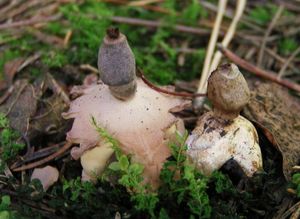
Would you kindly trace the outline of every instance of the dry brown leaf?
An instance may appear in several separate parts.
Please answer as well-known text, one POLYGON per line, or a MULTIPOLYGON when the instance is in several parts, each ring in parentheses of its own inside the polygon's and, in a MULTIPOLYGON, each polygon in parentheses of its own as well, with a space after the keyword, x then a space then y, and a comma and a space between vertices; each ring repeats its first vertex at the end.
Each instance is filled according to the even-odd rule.
POLYGON ((283 158, 283 172, 286 179, 289 180, 292 172, 292 167, 298 164, 300 160, 300 100, 297 98, 290 95, 287 89, 272 83, 262 83, 256 86, 252 92, 250 102, 244 110, 245 117, 259 125, 263 130, 270 141, 281 153, 283 158))
POLYGON ((54 134, 58 135, 64 133, 65 129, 66 129, 67 123, 62 119, 61 114, 63 112, 67 109, 68 105, 68 99, 67 95, 62 88, 57 82, 50 74, 46 74, 41 80, 35 83, 35 92, 38 99, 38 107, 33 117, 31 117, 29 126, 28 135, 31 138, 40 135, 49 135, 54 134))
POLYGON ((27 80, 18 80, 14 85, 15 88, 14 91, 9 98, 5 101, 3 105, 0 106, 0 112, 1 112, 8 116, 10 123, 13 128, 17 130, 21 133, 26 136, 28 130, 29 122, 29 118, 35 114, 37 107, 37 101, 35 97, 33 86, 29 84, 27 80))
POLYGON ((4 79, 0 80, 0 90, 6 89, 7 88, 12 85, 14 79, 16 74, 23 69, 38 59, 41 55, 40 53, 37 53, 32 56, 27 57, 26 59, 24 58, 17 58, 12 60, 5 63, 4 68, 4 79))
POLYGON ((0 107, 0 112, 1 112, 8 116, 11 126, 30 139, 42 135, 48 135, 56 133, 64 133, 64 130, 68 124, 61 118, 61 113, 65 111, 68 106, 65 96, 67 96, 55 80, 50 74, 46 74, 45 76, 36 80, 34 84, 29 84, 27 80, 19 80, 14 83, 14 90, 10 96, 5 101, 0 107))
POLYGON ((19 68, 23 63, 25 59, 23 58, 19 58, 12 60, 6 63, 5 62, 4 69, 5 80, 7 84, 7 87, 11 85, 13 81, 15 75, 18 71, 19 68))
POLYGON ((42 107, 37 111, 35 115, 31 120, 29 128, 29 136, 33 136, 37 134, 45 134, 47 135, 63 133, 61 132, 64 131, 66 122, 62 120, 61 113, 65 111, 67 108, 67 106, 62 99, 58 95, 54 95, 46 99, 47 103, 47 104, 42 107))

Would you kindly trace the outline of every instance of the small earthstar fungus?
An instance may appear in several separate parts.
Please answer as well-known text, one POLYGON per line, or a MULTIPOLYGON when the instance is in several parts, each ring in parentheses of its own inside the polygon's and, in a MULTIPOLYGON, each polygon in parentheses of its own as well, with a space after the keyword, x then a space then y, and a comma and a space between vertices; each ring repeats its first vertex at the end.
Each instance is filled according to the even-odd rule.
POLYGON ((141 80, 136 77, 136 69, 134 56, 129 46, 125 35, 119 32, 118 29, 110 28, 108 31, 99 50, 98 65, 101 81, 95 85, 74 88, 73 93, 75 96, 82 95, 72 101, 69 111, 63 115, 66 119, 74 118, 72 129, 67 133, 67 140, 81 145, 72 149, 71 154, 74 159, 80 159, 83 169, 83 180, 93 180, 101 174, 110 158, 114 152, 110 144, 100 137, 91 121, 92 116, 100 127, 104 129, 120 143, 120 148, 124 153, 132 156, 132 160, 141 164, 145 167, 143 174, 145 182, 151 184, 155 189, 159 184, 159 177, 160 171, 164 162, 170 155, 170 151, 167 145, 169 140, 173 138, 177 132, 183 133, 184 129, 183 122, 170 113, 183 108, 187 101, 167 95, 162 94, 150 88, 141 80))
POLYGON ((246 175, 250 177, 256 172, 262 169, 262 157, 260 148, 258 144, 258 136, 255 127, 246 119, 238 114, 248 102, 250 97, 250 92, 246 81, 236 65, 232 64, 226 64, 218 67, 210 76, 208 82, 208 99, 213 103, 213 111, 208 112, 201 116, 196 127, 188 138, 187 143, 188 147, 187 152, 189 158, 202 173, 209 176, 213 171, 218 169, 229 160, 232 159, 238 163, 246 175))

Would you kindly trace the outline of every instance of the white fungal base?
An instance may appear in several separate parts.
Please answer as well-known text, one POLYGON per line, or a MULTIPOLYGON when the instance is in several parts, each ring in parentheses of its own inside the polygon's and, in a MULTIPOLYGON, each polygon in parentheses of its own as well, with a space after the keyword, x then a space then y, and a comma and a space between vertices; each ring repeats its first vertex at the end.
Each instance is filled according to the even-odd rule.
POLYGON ((114 152, 114 151, 111 144, 109 143, 103 143, 91 149, 84 152, 80 159, 81 160, 81 164, 83 168, 82 175, 82 180, 85 181, 96 181, 97 177, 101 175, 105 168, 110 158, 114 152))
POLYGON ((214 117, 213 112, 208 112, 201 117, 198 125, 196 128, 188 138, 186 143, 188 144, 187 154, 190 159, 203 174, 210 175, 214 170, 218 170, 224 163, 230 159, 234 159, 241 167, 246 175, 250 177, 257 171, 262 169, 262 157, 260 148, 258 144, 258 136, 255 127, 248 120, 241 116, 239 116, 229 123, 228 121, 214 117))

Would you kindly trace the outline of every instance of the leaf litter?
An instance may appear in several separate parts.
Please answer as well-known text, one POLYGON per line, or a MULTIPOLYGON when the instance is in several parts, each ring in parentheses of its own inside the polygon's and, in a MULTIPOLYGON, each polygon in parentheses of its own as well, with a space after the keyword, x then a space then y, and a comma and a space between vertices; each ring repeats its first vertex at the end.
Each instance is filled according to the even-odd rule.
MULTIPOLYGON (((10 31, 15 35, 0 41, 0 45, 4 42, 13 42, 23 36, 30 34, 34 37, 24 38, 18 45, 27 40, 32 43, 40 41, 50 46, 42 56, 52 54, 48 65, 37 65, 37 60, 30 61, 30 55, 8 61, 6 59, 6 78, 0 82, 0 88, 7 89, 5 95, 1 97, 0 111, 7 115, 12 126, 24 136, 20 139, 29 146, 21 152, 22 157, 16 157, 8 164, 14 163, 13 168, 56 153, 64 146, 64 135, 70 126, 58 116, 68 108, 70 86, 81 84, 83 72, 77 65, 86 63, 78 62, 81 53, 88 50, 78 50, 81 42, 78 36, 78 26, 84 30, 84 36, 90 39, 95 38, 95 34, 91 34, 88 30, 81 27, 86 24, 95 31, 94 24, 82 17, 78 23, 77 15, 81 12, 75 5, 81 1, 49 1, 45 3, 30 1, 33 7, 22 1, 13 1, 1 8, 1 21, 0 28, 10 31), (67 38, 67 27, 70 21, 73 34, 68 49, 72 55, 68 62, 57 55, 62 43, 63 35, 67 38), (23 80, 24 72, 30 72, 35 67, 42 71, 42 76, 23 80), (55 23, 49 30, 46 24, 40 22, 49 22, 61 19, 65 30, 55 31, 55 23), (74 5, 63 12, 66 17, 56 14, 59 4, 67 4, 70 2, 74 5), (75 8, 77 10, 75 19, 70 12, 75 8), (57 42, 59 46, 55 49, 50 45, 57 42), (23 28, 24 24, 31 28, 23 28), (27 61, 28 65, 22 67, 27 61)), ((296 197, 286 193, 287 183, 285 179, 289 180, 292 173, 292 167, 299 164, 299 143, 299 99, 293 97, 284 89, 278 86, 261 84, 254 89, 250 103, 244 111, 244 115, 257 125, 262 149, 265 174, 250 181, 233 174, 226 168, 230 163, 225 164, 220 170, 224 173, 228 173, 238 193, 232 192, 232 188, 219 178, 209 184, 210 202, 216 212, 213 216, 217 218, 230 215, 235 217, 239 214, 251 218, 286 218, 297 210, 296 197), (228 190, 222 193, 211 191, 215 183, 228 190)), ((85 207, 89 205, 91 216, 99 207, 97 203, 109 203, 101 213, 105 215, 120 215, 125 218, 132 216, 126 212, 133 212, 128 203, 128 195, 125 189, 115 185, 100 184, 95 187, 89 184, 82 184, 76 178, 80 173, 77 163, 71 160, 68 151, 53 158, 51 165, 57 167, 62 175, 59 182, 42 198, 35 202, 27 200, 36 186, 26 180, 33 170, 13 174, 19 182, 11 184, 0 176, 1 183, 0 188, 1 194, 10 194, 13 199, 13 204, 31 206, 46 217, 61 215, 71 215, 76 210, 88 211, 85 207)), ((253 13, 243 15, 241 22, 251 30, 239 30, 232 46, 238 55, 244 57, 250 62, 255 63, 261 40, 269 42, 264 51, 263 67, 279 72, 288 57, 289 53, 277 53, 276 40, 283 38, 277 33, 285 32, 294 39, 293 28, 297 19, 293 19, 289 23, 279 20, 270 36, 263 38, 264 26, 252 21, 255 13, 255 20, 262 16, 266 22, 270 20, 268 16, 269 7, 254 1, 248 4, 253 13), (249 45, 240 42, 248 41, 249 45)), ((150 11, 154 15, 158 13, 171 14, 173 9, 171 5, 165 5, 160 2, 149 5, 146 0, 142 5, 138 6, 134 18, 118 17, 110 17, 112 21, 122 24, 124 29, 130 34, 129 39, 146 31, 148 23, 138 17, 141 10, 150 11), (130 28, 123 24, 130 20, 141 26, 141 28, 130 28)), ((176 72, 186 73, 184 67, 200 59, 198 53, 195 60, 191 62, 190 58, 197 50, 189 47, 205 47, 207 42, 203 39, 203 44, 197 44, 197 40, 192 36, 187 48, 178 48, 177 35, 162 37, 158 35, 158 59, 168 58, 168 53, 177 50, 185 57, 185 64, 172 70, 176 72)), ((211 20, 204 17, 202 23, 205 27, 189 29, 185 26, 175 25, 175 30, 194 34, 207 36, 210 32, 211 20)), ((167 190, 169 196, 163 210, 159 214, 162 219, 166 213, 166 209, 172 205, 176 217, 182 216, 181 208, 185 215, 187 206, 176 205, 176 200, 167 190)), ((190 108, 177 114, 186 122, 188 129, 193 129, 198 115, 190 108)), ((300 59, 296 57, 291 60, 285 74, 294 81, 298 81, 296 71, 300 59)), ((167 70, 163 68, 171 63, 167 62, 155 68, 155 63, 148 70, 150 74, 158 72, 162 74, 167 70)), ((207 10, 216 11, 216 6, 203 0, 203 5, 207 10)), ((291 3, 284 6, 291 11, 300 11, 291 3)), ((148 15, 144 18, 155 23, 157 17, 148 15)), ((98 80, 94 76, 85 81, 87 85, 98 80)), ((183 85, 189 93, 195 85, 191 84, 183 85)), ((139 61, 140 65, 153 62, 145 54, 146 62, 139 61)), ((119 4, 127 4, 127 1, 110 1, 119 4)), ((138 53, 145 48, 137 43, 138 53)), ((98 16, 88 14, 99 23, 98 16)), ((97 45, 101 35, 97 36, 94 40, 97 45)), ((234 163, 230 169, 239 169, 234 163)), ((5 172, 11 171, 6 165, 5 172)), ((165 78, 175 78, 166 74, 165 78)), ((188 188, 182 184, 183 191, 188 188)), ((94 72, 86 68, 85 72, 94 72)), ((231 12, 225 15, 231 17, 231 12)), ((26 52, 26 47, 22 47, 26 52)))
POLYGON ((271 83, 261 83, 256 86, 252 92, 251 98, 249 103, 244 110, 245 116, 250 120, 256 123, 262 130, 274 147, 279 150, 282 155, 283 163, 282 162, 284 175, 287 180, 291 180, 292 168, 299 164, 300 154, 300 149, 299 145, 300 139, 300 102, 298 98, 292 96, 288 91, 288 90, 278 85, 271 83))

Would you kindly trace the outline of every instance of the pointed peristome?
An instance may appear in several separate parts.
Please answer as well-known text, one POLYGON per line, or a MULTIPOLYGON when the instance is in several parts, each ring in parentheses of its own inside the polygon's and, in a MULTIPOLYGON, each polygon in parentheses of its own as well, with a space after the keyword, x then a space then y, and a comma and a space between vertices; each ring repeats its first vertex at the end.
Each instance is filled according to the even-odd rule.
POLYGON ((128 99, 133 96, 136 91, 136 73, 135 58, 132 51, 127 42, 126 36, 119 32, 118 28, 109 28, 101 46, 99 50, 98 59, 98 67, 100 74, 100 78, 105 84, 109 86, 111 92, 115 97, 119 99, 124 100, 128 99))
POLYGON ((237 117, 244 106, 249 102, 250 96, 250 91, 246 81, 242 74, 239 70, 237 66, 233 64, 225 64, 218 67, 211 75, 208 80, 208 99, 212 102, 213 106, 213 111, 216 116, 222 118, 231 120, 237 117))

